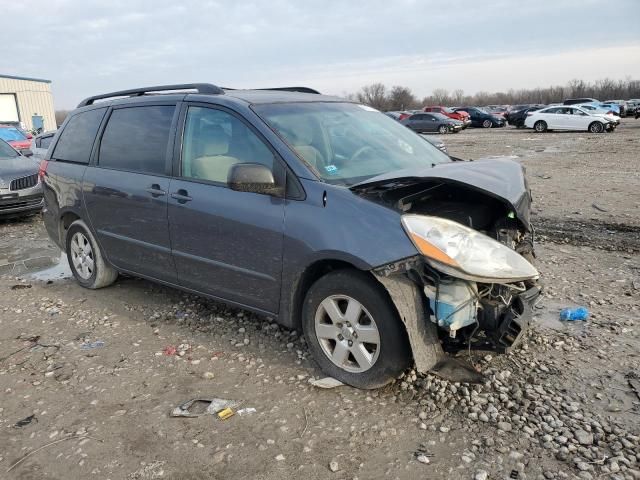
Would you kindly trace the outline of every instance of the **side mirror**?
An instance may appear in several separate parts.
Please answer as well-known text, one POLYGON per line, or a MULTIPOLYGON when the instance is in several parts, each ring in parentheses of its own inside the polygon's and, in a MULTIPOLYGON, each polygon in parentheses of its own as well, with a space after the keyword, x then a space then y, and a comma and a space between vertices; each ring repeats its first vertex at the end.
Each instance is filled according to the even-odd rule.
POLYGON ((26 136, 26 138, 30 140, 33 139, 33 135, 31 133, 27 133, 26 136))
POLYGON ((232 165, 228 175, 228 184, 231 189, 237 191, 265 194, 277 195, 281 195, 283 189, 276 186, 272 171, 262 164, 252 163, 241 163, 232 165))

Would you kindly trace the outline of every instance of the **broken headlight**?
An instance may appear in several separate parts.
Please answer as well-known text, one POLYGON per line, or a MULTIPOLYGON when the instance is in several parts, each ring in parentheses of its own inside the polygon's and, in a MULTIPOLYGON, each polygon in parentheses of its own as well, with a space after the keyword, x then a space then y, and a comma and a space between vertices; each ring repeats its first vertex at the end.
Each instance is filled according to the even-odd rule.
POLYGON ((540 274, 531 264, 515 251, 493 239, 477 231, 456 222, 438 217, 409 214, 402 216, 402 225, 417 249, 426 257, 433 267, 453 277, 485 283, 509 283, 537 278, 540 274))

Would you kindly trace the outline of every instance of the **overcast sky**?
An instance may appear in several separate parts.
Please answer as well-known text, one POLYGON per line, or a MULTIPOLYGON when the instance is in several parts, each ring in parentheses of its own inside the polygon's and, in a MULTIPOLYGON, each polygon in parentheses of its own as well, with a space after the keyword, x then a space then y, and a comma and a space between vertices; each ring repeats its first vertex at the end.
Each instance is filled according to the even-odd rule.
POLYGON ((421 1, 417 0, 270 0, 266 1, 210 0, 3 0, 0 9, 0 40, 4 54, 0 56, 0 73, 52 79, 56 109, 73 107, 85 96, 114 90, 167 83, 209 82, 228 87, 311 86, 327 93, 344 94, 374 82, 411 87, 418 96, 428 95, 434 88, 463 89, 467 93, 563 84, 572 79, 640 78, 640 0, 540 0, 536 1, 488 0, 421 1))

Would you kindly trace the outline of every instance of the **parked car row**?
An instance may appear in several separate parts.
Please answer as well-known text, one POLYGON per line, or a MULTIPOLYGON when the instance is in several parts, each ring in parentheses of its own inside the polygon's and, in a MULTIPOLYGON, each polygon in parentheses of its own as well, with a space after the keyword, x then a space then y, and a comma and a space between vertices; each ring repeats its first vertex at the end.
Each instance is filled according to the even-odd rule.
POLYGON ((39 162, 33 158, 26 157, 4 140, 0 139, 0 218, 4 218, 34 214, 40 212, 43 206, 43 199, 42 186, 39 171, 39 162))

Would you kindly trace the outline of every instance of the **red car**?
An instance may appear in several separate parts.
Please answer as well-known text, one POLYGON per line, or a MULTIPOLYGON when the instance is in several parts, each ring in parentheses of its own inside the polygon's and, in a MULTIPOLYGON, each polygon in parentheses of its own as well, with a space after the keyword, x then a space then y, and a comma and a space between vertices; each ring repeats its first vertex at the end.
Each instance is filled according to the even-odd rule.
POLYGON ((25 134, 18 128, 14 126, 8 125, 0 125, 0 139, 4 140, 9 144, 15 149, 19 151, 25 150, 31 148, 31 140, 32 136, 29 134, 25 134))
POLYGON ((426 112, 430 112, 439 113, 453 119, 463 122, 463 128, 467 128, 471 123, 470 115, 466 112, 460 111, 455 111, 450 108, 442 106, 427 106, 422 109, 426 112))

